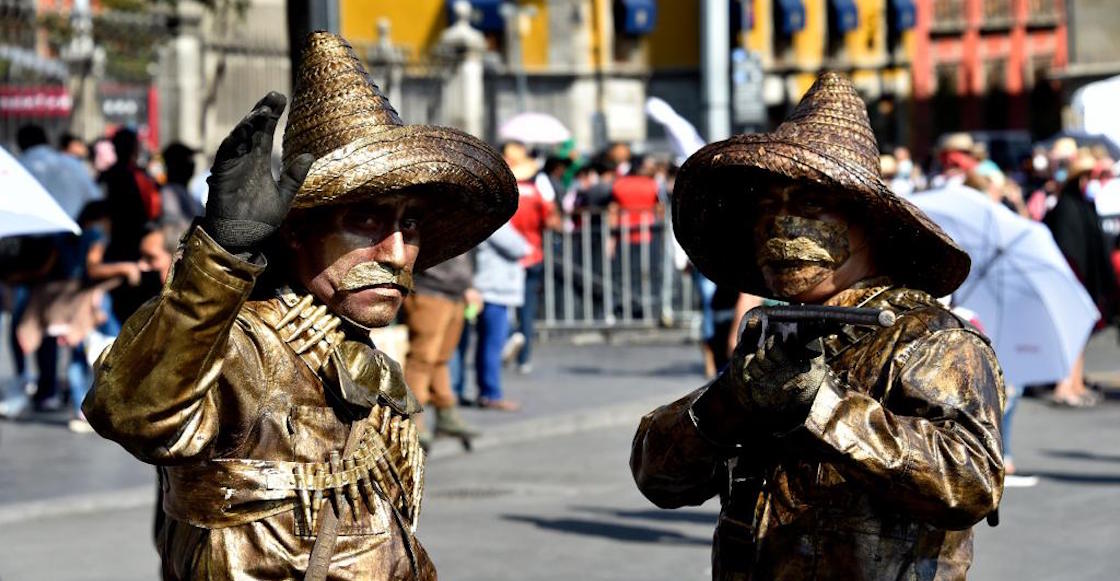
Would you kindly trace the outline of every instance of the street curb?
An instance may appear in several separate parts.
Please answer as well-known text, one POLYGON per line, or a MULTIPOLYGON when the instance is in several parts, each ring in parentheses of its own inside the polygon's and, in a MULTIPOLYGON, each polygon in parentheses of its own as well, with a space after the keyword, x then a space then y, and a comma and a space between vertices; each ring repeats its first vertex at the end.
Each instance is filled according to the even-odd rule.
MULTIPOLYGON (((681 395, 667 394, 599 408, 594 410, 540 417, 487 429, 483 434, 473 440, 472 449, 477 451, 600 429, 632 425, 635 429, 641 417, 655 408, 675 399, 681 395)), ((434 442, 427 459, 434 460, 461 456, 469 453, 455 439, 443 438, 434 442)))
POLYGON ((126 510, 151 506, 155 503, 155 481, 148 485, 107 492, 59 497, 41 500, 16 503, 0 507, 0 526, 15 523, 48 518, 86 514, 115 510, 126 510))
MULTIPOLYGON (((473 450, 477 451, 600 429, 631 425, 635 427, 643 414, 677 397, 671 394, 602 407, 594 410, 540 417, 491 428, 473 441, 473 450)), ((40 519, 87 514, 115 510, 127 510, 153 506, 155 499, 155 482, 149 485, 113 491, 70 496, 0 505, 0 526, 40 519)), ((462 456, 469 453, 454 439, 440 439, 435 442, 428 456, 428 460, 438 460, 462 456)))

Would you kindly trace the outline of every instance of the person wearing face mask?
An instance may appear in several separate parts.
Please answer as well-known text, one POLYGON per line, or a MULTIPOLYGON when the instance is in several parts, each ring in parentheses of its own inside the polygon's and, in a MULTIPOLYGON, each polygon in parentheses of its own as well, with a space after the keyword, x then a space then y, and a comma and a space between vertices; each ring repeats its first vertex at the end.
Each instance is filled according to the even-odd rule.
POLYGON ((698 505, 717 495, 723 505, 713 544, 713 579, 885 579, 964 580, 972 558, 972 526, 995 512, 1003 490, 1000 421, 1004 393, 1002 374, 988 341, 974 328, 942 307, 935 298, 950 293, 968 276, 969 256, 912 204, 891 192, 880 176, 878 150, 863 103, 846 76, 824 72, 789 117, 774 133, 740 135, 705 147, 689 158, 679 173, 673 205, 674 231, 693 264, 717 284, 734 285, 740 291, 800 304, 888 309, 898 316, 893 326, 876 328, 845 325, 823 335, 802 331, 787 336, 767 335, 755 326, 743 335, 728 367, 707 385, 644 416, 635 435, 630 464, 636 484, 646 497, 662 508, 698 505))
POLYGON ((272 137, 287 100, 277 92, 266 95, 219 146, 211 172, 206 212, 186 236, 181 255, 170 270, 161 237, 146 238, 140 251, 151 269, 169 275, 160 293, 126 322, 117 341, 102 355, 94 384, 82 407, 92 428, 139 459, 156 466, 160 484, 155 529, 163 579, 342 579, 435 581, 435 567, 415 534, 423 492, 424 459, 414 418, 421 408, 407 387, 401 367, 373 344, 370 330, 391 324, 411 287, 412 274, 468 251, 512 217, 518 200, 515 178, 496 151, 472 136, 450 128, 404 124, 342 37, 315 31, 304 49, 283 143, 285 170, 278 183, 271 174, 272 137))

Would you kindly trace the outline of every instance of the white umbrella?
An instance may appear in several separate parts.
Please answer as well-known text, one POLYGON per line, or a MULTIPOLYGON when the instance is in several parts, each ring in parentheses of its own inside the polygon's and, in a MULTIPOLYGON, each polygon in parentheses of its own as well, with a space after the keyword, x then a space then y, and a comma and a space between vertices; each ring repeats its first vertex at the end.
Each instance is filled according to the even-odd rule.
POLYGON ((1016 214, 977 191, 963 186, 949 186, 914 195, 909 198, 963 247, 972 258, 972 269, 964 284, 952 295, 956 304, 975 311, 992 342, 1008 382, 1016 385, 1055 382, 1065 378, 1085 346, 1092 328, 1100 315, 1091 298, 1074 275, 1046 227, 1016 214))
POLYGON ((0 147, 0 237, 69 231, 76 234, 80 233, 79 227, 65 212, 54 199, 32 175, 13 157, 4 148, 0 147))
POLYGON ((547 145, 565 142, 571 138, 571 133, 559 120, 552 116, 544 113, 526 112, 514 116, 501 125, 499 132, 499 138, 503 140, 514 140, 529 144, 543 144, 547 145))
POLYGON ((644 108, 648 116, 663 125, 670 140, 678 165, 683 164, 686 159, 706 144, 693 124, 678 113, 665 101, 657 97, 649 97, 644 108))

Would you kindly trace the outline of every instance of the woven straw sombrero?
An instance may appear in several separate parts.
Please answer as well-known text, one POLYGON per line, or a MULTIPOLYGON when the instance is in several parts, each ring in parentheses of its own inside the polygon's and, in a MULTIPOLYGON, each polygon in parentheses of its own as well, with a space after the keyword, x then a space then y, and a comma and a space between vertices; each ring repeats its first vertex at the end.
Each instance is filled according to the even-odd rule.
POLYGON ((686 160, 678 174, 672 204, 674 228, 678 240, 695 266, 714 282, 733 286, 746 293, 767 296, 771 294, 756 263, 752 227, 756 217, 754 199, 763 189, 767 177, 782 176, 794 180, 816 182, 844 199, 843 204, 867 219, 877 264, 895 283, 927 291, 936 296, 948 295, 962 283, 970 269, 970 257, 916 207, 893 193, 880 177, 878 149, 864 105, 848 78, 828 71, 820 76, 790 116, 772 133, 740 135, 705 146, 686 160))
POLYGON ((477 245, 508 220, 517 209, 518 193, 514 177, 498 152, 475 137, 455 129, 423 125, 405 125, 379 88, 371 80, 351 47, 342 37, 326 32, 311 32, 303 53, 283 143, 283 161, 286 166, 301 153, 311 153, 316 159, 292 204, 296 210, 335 204, 359 203, 379 195, 424 187, 425 195, 436 196, 434 210, 421 222, 420 251, 415 268, 419 271, 460 254, 477 245))

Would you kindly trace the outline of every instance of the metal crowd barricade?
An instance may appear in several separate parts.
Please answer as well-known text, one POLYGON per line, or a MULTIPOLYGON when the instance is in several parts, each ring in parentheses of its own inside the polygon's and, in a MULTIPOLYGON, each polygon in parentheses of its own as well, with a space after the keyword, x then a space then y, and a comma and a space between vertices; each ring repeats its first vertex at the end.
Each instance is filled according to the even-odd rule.
POLYGON ((700 315, 691 278, 674 266, 675 245, 668 216, 619 211, 613 217, 605 210, 580 210, 569 216, 563 231, 546 231, 543 242, 544 260, 543 302, 536 325, 542 331, 595 331, 691 327, 700 315))

